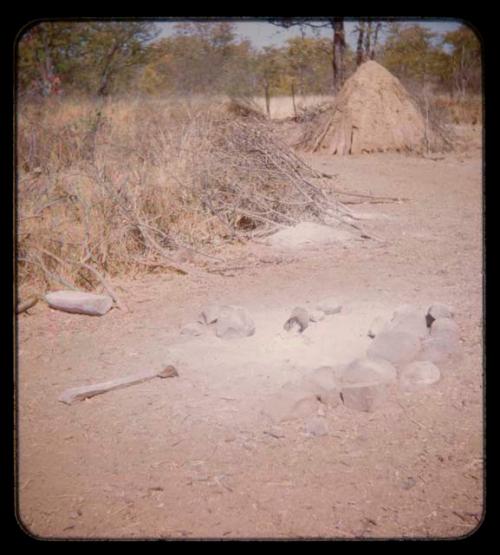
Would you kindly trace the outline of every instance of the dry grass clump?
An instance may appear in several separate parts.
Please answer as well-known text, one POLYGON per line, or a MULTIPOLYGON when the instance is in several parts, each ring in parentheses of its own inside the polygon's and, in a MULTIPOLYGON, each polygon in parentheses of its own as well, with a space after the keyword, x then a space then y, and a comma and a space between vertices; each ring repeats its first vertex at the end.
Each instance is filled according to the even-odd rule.
POLYGON ((458 125, 481 125, 482 121, 482 97, 479 95, 470 95, 463 97, 453 97, 449 95, 435 95, 431 100, 432 105, 436 111, 440 112, 447 123, 458 125))
POLYGON ((105 103, 58 101, 50 104, 21 106, 18 115, 18 177, 17 196, 18 218, 18 275, 21 286, 28 285, 42 292, 55 285, 94 290, 98 284, 106 288, 106 276, 131 273, 158 266, 185 270, 174 255, 179 247, 196 250, 209 258, 214 242, 243 237, 307 218, 341 217, 348 212, 325 192, 327 184, 274 136, 266 123, 245 106, 245 117, 237 116, 225 101, 214 104, 201 101, 189 104, 173 100, 111 100, 105 103))

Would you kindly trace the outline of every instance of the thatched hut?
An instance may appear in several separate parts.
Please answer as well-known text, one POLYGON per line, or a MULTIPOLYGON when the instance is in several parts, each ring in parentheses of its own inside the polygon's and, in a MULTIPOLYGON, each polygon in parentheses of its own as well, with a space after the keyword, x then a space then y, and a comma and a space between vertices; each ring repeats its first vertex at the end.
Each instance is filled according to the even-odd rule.
POLYGON ((368 61, 360 66, 357 70, 345 83, 330 109, 321 113, 308 124, 300 144, 310 151, 326 152, 335 155, 357 154, 366 152, 389 151, 420 151, 429 146, 431 133, 428 123, 411 96, 396 77, 375 61, 368 61))

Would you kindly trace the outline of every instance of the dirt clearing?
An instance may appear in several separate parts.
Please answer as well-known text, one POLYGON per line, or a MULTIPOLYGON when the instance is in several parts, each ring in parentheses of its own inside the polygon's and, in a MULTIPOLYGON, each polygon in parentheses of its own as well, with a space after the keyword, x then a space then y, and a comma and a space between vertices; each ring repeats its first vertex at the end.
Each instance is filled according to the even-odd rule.
POLYGON ((18 318, 19 469, 18 486, 20 519, 31 533, 45 538, 243 538, 460 537, 477 527, 483 511, 482 270, 482 185, 480 152, 468 156, 448 155, 437 161, 394 154, 378 154, 333 160, 317 154, 305 158, 315 169, 336 175, 339 188, 366 194, 408 198, 406 202, 367 204, 351 207, 365 215, 362 226, 385 242, 366 240, 299 243, 293 248, 259 242, 225 248, 232 270, 185 276, 153 273, 139 281, 117 284, 118 291, 127 299, 130 311, 113 310, 101 319, 54 311, 41 302, 18 318), (399 304, 411 303, 424 308, 437 301, 454 306, 462 344, 462 358, 441 368, 441 381, 417 392, 396 395, 372 414, 352 410, 343 405, 321 408, 322 428, 306 418, 274 423, 261 407, 284 384, 319 366, 345 362, 371 344, 367 332, 375 316, 388 317, 399 304), (213 302, 243 306, 253 318, 257 330, 253 336, 223 341, 208 330, 196 338, 179 334, 183 325, 196 320, 202 307, 213 302), (166 380, 153 380, 68 406, 56 400, 65 389, 115 379, 142 371, 159 369, 173 363, 180 376, 166 380), (302 334, 287 333, 282 327, 295 305, 313 309, 318 300, 335 295, 343 310, 309 326, 302 334))

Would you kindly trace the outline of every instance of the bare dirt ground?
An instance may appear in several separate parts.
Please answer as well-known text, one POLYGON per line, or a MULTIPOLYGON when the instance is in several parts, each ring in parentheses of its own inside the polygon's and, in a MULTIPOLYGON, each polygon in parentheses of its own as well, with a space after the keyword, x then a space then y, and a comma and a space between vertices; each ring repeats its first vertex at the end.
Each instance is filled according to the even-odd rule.
POLYGON ((102 318, 65 314, 40 303, 18 319, 18 478, 19 518, 30 534, 46 538, 319 538, 460 537, 477 528, 483 514, 482 192, 481 155, 478 149, 465 155, 451 154, 440 160, 385 154, 334 159, 318 156, 306 157, 316 168, 337 175, 340 189, 407 198, 408 202, 358 205, 351 208, 378 217, 364 220, 366 229, 386 239, 385 244, 367 240, 283 251, 258 243, 221 250, 235 268, 224 273, 186 276, 159 273, 119 285, 131 311, 113 310, 102 318), (435 300, 454 306, 462 340, 462 357, 441 368, 443 378, 430 388, 411 394, 398 393, 374 413, 357 412, 342 405, 322 410, 329 427, 327 435, 310 435, 301 419, 274 424, 262 409, 285 382, 323 364, 346 361, 362 353, 371 340, 365 334, 375 315, 390 315, 399 304, 412 303, 425 308, 435 300), (181 325, 196 319, 201 307, 212 300, 246 307, 256 322, 256 335, 245 339, 223 340, 208 332, 199 337, 180 336, 181 325), (63 390, 173 363, 180 377, 148 382, 68 406, 56 401, 63 390), (327 296, 337 296, 343 304, 343 312, 310 326, 301 336, 285 333, 282 326, 294 305, 310 306, 327 296))

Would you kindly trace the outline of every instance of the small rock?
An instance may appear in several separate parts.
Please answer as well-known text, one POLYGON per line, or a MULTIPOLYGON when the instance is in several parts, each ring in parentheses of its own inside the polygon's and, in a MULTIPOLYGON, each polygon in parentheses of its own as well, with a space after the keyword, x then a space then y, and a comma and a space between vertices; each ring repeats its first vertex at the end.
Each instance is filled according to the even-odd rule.
POLYGON ((319 310, 314 310, 309 313, 309 320, 312 322, 318 322, 324 320, 325 316, 325 313, 319 310))
POLYGON ((52 308, 71 313, 75 313, 98 316, 102 316, 110 310, 113 304, 112 298, 106 295, 100 295, 78 291, 63 291, 50 292, 45 295, 45 299, 48 304, 52 308))
POLYGON ((404 305, 396 310, 390 323, 391 330, 398 331, 407 332, 416 336, 422 339, 428 336, 429 333, 424 313, 411 305, 404 305))
POLYGON ((408 477, 407 479, 403 481, 401 485, 402 489, 407 490, 411 489, 413 487, 417 484, 417 481, 412 477, 408 477))
POLYGON ((407 392, 411 392, 433 384, 439 381, 441 375, 439 368, 429 361, 416 361, 407 365, 401 370, 399 378, 400 389, 407 392))
POLYGON ((207 306, 203 308, 198 319, 200 323, 209 325, 216 322, 218 318, 219 314, 221 310, 221 306, 217 304, 207 305, 207 306))
POLYGON ((460 341, 459 328, 455 321, 449 318, 439 318, 433 321, 430 331, 430 337, 423 341, 422 346, 422 350, 418 358, 420 360, 427 360, 433 362, 442 362, 449 358, 453 355, 460 352, 460 341))
POLYGON ((314 416, 307 419, 304 426, 304 430, 307 435, 315 437, 318 437, 327 435, 329 430, 327 422, 325 417, 314 416))
POLYGON ((352 409, 364 412, 373 412, 385 402, 388 397, 388 387, 386 383, 381 383, 368 386, 358 386, 346 387, 342 389, 341 398, 345 406, 352 409))
POLYGON ((372 412, 378 408, 387 399, 389 390, 389 384, 396 381, 397 375, 396 369, 386 360, 374 360, 363 358, 365 359, 356 359, 346 366, 341 377, 341 397, 345 406, 357 410, 367 412, 372 412))
POLYGON ((309 326, 309 315, 306 309, 300 307, 296 307, 292 312, 290 317, 285 323, 283 327, 286 331, 290 331, 292 328, 296 327, 300 333, 309 326))
POLYGON ((393 365, 386 360, 375 360, 368 358, 357 358, 345 366, 343 371, 339 378, 341 388, 359 385, 368 385, 393 382, 397 379, 397 372, 393 365))
POLYGON ((376 317, 372 322, 369 328, 367 335, 372 338, 376 337, 378 334, 387 329, 388 329, 388 324, 387 320, 381 317, 376 317))
POLYGON ((216 336, 222 338, 234 338, 252 336, 255 332, 255 325, 248 313, 243 307, 229 305, 221 307, 216 324, 216 336))
POLYGON ((432 323, 430 333, 431 337, 444 337, 444 336, 459 340, 459 328, 456 322, 450 318, 438 318, 432 323))
POLYGON ((333 297, 329 298, 325 299, 320 302, 316 305, 316 310, 320 310, 326 315, 330 315, 338 313, 342 310, 342 305, 337 301, 339 300, 333 297))
POLYGON ((439 318, 454 318, 454 311, 448 306, 444 304, 440 303, 433 303, 428 309, 426 315, 427 326, 430 327, 434 321, 439 318))
POLYGON ((419 338, 415 335, 407 332, 394 330, 388 330, 380 333, 376 336, 367 350, 367 354, 369 358, 382 359, 386 360, 395 365, 404 364, 414 360, 418 354, 421 348, 421 343, 419 338))
POLYGON ((452 356, 460 351, 460 345, 458 339, 445 335, 432 336, 422 341, 422 349, 417 358, 417 360, 434 362, 435 363, 444 362, 452 356))
POLYGON ((323 403, 332 407, 337 406, 340 402, 340 390, 338 382, 335 376, 334 368, 329 366, 323 366, 312 371, 307 375, 298 383, 297 387, 301 389, 312 393, 323 403))
POLYGON ((205 330, 204 331, 204 326, 198 322, 192 322, 183 326, 180 332, 182 335, 197 336, 202 335, 205 330))

